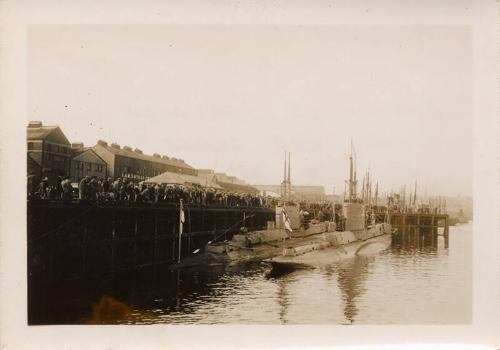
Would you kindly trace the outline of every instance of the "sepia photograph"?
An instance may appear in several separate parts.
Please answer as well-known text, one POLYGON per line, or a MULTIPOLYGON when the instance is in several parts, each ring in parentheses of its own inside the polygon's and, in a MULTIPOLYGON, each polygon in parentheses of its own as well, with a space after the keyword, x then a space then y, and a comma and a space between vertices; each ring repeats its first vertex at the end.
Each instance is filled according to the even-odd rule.
POLYGON ((216 324, 345 324, 470 323, 472 314, 472 133, 472 62, 470 29, 465 27, 377 26, 223 26, 212 25, 128 26, 45 26, 30 27, 27 36, 28 119, 27 132, 28 324, 157 323, 216 324))
POLYGON ((1 17, 6 28, 2 96, 6 103, 1 141, 2 228, 2 304, 11 310, 1 317, 1 330, 9 336, 6 348, 21 341, 8 328, 43 338, 43 348, 93 348, 98 339, 86 334, 97 334, 121 345, 116 348, 182 348, 181 343, 155 343, 155 334, 182 338, 194 348, 217 348, 208 339, 223 343, 225 348, 326 346, 337 342, 370 344, 372 336, 382 342, 439 340, 494 343, 500 320, 500 265, 498 127, 492 90, 498 70, 490 39, 493 26, 485 4, 423 5, 403 10, 389 0, 382 8, 322 1, 312 4, 181 4, 175 1, 152 5, 157 11, 138 4, 98 9, 75 2, 58 10, 54 3, 44 11, 27 10, 26 3, 10 7, 12 17, 1 17), (23 107, 15 114, 14 102, 23 107), (381 9, 395 11, 387 17, 381 9))

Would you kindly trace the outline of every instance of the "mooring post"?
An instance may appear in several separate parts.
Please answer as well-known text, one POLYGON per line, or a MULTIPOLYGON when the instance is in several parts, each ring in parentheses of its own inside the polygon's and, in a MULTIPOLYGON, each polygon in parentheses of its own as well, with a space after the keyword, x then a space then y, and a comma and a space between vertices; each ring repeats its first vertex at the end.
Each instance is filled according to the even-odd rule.
POLYGON ((225 222, 225 227, 224 236, 224 240, 227 240, 227 229, 229 225, 229 219, 228 217, 230 213, 231 212, 227 210, 226 212, 225 210, 225 216, 224 214, 225 222))
POLYGON ((172 250, 171 261, 175 261, 176 259, 176 251, 177 243, 178 239, 176 233, 176 229, 175 225, 176 224, 172 225, 172 236, 171 240, 172 244, 172 250))
POLYGON ((137 208, 134 208, 134 265, 133 269, 136 269, 137 267, 137 260, 138 262, 137 255, 137 243, 138 225, 138 212, 137 208))
POLYGON ((158 250, 158 209, 155 208, 154 211, 154 252, 153 261, 156 265, 157 260, 158 250))
POLYGON ((449 218, 450 217, 446 216, 445 223, 444 232, 445 248, 448 248, 449 246, 449 218))
POLYGON ((214 234, 214 239, 216 239, 217 233, 217 217, 215 209, 214 212, 214 226, 213 230, 214 234))
POLYGON ((86 271, 86 263, 87 249, 88 229, 88 223, 87 216, 86 214, 83 218, 84 221, 83 226, 83 230, 82 249, 82 274, 85 275, 86 271))
POLYGON ((431 217, 431 235, 432 245, 433 247, 437 247, 437 243, 436 245, 437 239, 437 229, 438 221, 437 221, 435 216, 433 214, 431 217))
POLYGON ((116 241, 115 243, 116 235, 116 209, 113 208, 112 211, 111 216, 112 218, 111 222, 112 226, 111 231, 111 271, 114 272, 115 270, 115 249, 116 241))
POLYGON ((191 237, 190 233, 192 232, 191 221, 191 212, 190 207, 187 207, 188 211, 187 209, 188 217, 188 221, 189 233, 187 239, 188 237, 188 256, 190 251, 191 253, 191 237))

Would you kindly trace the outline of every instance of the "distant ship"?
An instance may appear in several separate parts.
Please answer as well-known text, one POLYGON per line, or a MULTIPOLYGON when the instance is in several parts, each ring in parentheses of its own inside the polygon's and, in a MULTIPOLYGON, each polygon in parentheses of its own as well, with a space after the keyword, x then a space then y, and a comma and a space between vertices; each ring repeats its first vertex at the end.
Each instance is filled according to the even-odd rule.
POLYGON ((462 208, 459 211, 457 216, 451 216, 450 214, 449 221, 449 225, 452 226, 461 224, 465 224, 469 222, 469 219, 465 214, 462 208))

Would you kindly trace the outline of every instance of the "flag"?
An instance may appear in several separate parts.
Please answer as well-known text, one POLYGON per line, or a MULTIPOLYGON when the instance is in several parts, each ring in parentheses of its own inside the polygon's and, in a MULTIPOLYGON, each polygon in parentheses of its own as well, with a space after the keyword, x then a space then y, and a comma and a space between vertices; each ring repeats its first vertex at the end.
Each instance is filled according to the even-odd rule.
POLYGON ((185 216, 184 212, 182 198, 180 201, 180 211, 179 215, 180 223, 179 233, 182 234, 183 232, 183 225, 185 221, 185 216))
POLYGON ((287 233, 292 234, 292 230, 289 217, 285 207, 283 207, 282 215, 283 217, 284 226, 287 233))
POLYGON ((184 211, 182 206, 181 204, 180 213, 180 222, 183 223, 185 222, 185 218, 184 211))
POLYGON ((183 201, 184 200, 180 199, 179 206, 179 226, 178 245, 178 263, 180 263, 181 259, 181 247, 182 241, 183 225, 185 221, 184 211, 183 206, 183 201))

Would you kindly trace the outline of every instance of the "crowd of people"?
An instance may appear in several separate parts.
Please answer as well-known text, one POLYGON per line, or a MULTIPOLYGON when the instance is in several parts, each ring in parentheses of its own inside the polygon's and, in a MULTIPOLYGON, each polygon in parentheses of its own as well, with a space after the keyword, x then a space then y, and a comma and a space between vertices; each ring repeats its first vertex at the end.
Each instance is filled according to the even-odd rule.
POLYGON ((224 190, 204 187, 197 184, 154 184, 142 182, 136 183, 126 178, 119 178, 115 180, 108 178, 101 178, 86 176, 74 188, 69 177, 57 177, 55 184, 49 185, 48 178, 44 178, 38 183, 35 175, 31 174, 28 177, 28 199, 69 200, 77 199, 85 201, 110 202, 161 203, 179 203, 180 199, 186 204, 226 206, 273 207, 278 203, 274 198, 257 194, 233 192, 224 190))

